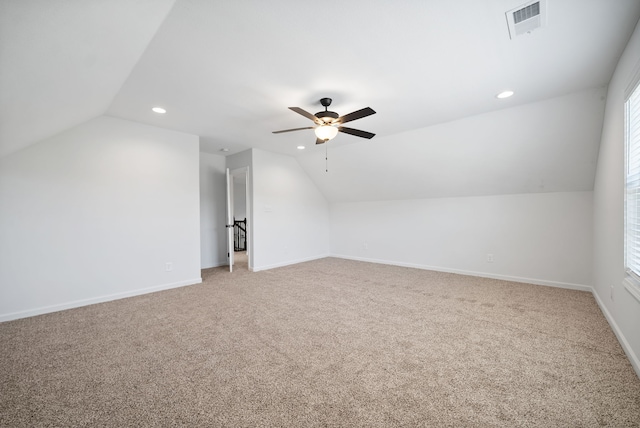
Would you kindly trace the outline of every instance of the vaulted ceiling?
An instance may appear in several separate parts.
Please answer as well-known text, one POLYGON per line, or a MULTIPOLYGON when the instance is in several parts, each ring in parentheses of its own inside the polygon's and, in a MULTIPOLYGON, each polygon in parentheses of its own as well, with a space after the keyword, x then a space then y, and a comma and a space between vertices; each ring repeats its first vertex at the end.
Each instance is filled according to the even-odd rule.
POLYGON ((111 0, 107 1, 93 0, 84 1, 62 0, 23 0, 17 1, 0 1, 0 157, 105 113, 129 76, 173 5, 174 0, 111 0))
POLYGON ((253 147, 295 156, 330 201, 451 196, 591 189, 593 182, 607 85, 615 66, 640 17, 640 0, 547 0, 547 26, 511 40, 504 13, 523 4, 525 0, 396 1, 370 0, 307 2, 296 1, 120 0, 26 0, 0 2, 0 155, 5 155, 102 114, 199 135, 203 152, 232 154, 253 147), (325 147, 315 145, 312 130, 272 135, 275 130, 308 126, 312 123, 286 108, 295 105, 313 113, 322 109, 318 101, 323 97, 333 97, 332 110, 344 114, 370 105, 378 114, 350 123, 353 127, 378 134, 370 141, 341 133, 325 147), (505 88, 515 90, 515 96, 501 101, 494 96, 505 88), (167 108, 167 115, 157 115, 150 110, 157 105, 167 108), (325 148, 329 150, 330 171, 325 173, 325 148))

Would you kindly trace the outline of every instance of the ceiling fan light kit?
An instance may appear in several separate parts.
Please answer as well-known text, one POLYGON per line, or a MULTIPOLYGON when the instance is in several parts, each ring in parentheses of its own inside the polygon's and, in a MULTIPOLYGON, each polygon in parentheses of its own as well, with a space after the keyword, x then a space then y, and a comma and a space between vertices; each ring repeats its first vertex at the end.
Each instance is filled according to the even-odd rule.
POLYGON ((281 133, 309 129, 313 129, 316 136, 316 144, 322 144, 334 138, 338 132, 342 132, 363 138, 371 139, 375 134, 365 131, 339 126, 344 123, 366 117, 376 113, 373 109, 367 107, 340 117, 337 112, 328 111, 328 108, 331 104, 332 98, 323 98, 319 101, 326 110, 319 112, 314 115, 298 107, 289 107, 289 109, 313 121, 317 125, 313 127, 296 128, 278 131, 273 131, 273 133, 281 133))
POLYGON ((339 130, 335 127, 331 125, 323 125, 315 128, 314 132, 317 138, 318 139, 324 142, 328 141, 334 138, 338 134, 339 130))

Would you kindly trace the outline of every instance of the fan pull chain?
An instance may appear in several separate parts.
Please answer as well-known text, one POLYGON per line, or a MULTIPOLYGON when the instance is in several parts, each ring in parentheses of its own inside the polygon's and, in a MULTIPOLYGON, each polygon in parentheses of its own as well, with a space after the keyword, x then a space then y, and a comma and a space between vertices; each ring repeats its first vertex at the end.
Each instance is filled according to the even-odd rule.
POLYGON ((328 172, 328 140, 325 144, 325 172, 329 173, 328 172))

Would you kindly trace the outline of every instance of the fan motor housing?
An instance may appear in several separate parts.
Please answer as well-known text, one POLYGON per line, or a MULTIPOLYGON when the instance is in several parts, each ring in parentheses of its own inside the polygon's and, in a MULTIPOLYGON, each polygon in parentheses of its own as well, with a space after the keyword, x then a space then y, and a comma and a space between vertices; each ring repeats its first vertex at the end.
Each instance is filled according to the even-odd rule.
POLYGON ((324 122, 327 123, 331 122, 339 117, 338 113, 330 111, 322 111, 317 113, 316 112, 315 116, 324 122))

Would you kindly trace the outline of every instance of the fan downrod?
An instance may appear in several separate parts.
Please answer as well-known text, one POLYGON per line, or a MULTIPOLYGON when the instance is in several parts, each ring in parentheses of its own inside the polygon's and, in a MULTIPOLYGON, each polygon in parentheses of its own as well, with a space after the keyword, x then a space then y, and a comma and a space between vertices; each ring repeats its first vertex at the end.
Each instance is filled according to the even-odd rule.
POLYGON ((329 107, 333 99, 329 98, 322 98, 320 101, 323 107, 324 106, 326 111, 320 111, 314 115, 326 124, 332 122, 340 116, 336 112, 328 111, 328 105, 329 107))

